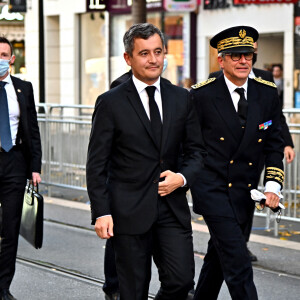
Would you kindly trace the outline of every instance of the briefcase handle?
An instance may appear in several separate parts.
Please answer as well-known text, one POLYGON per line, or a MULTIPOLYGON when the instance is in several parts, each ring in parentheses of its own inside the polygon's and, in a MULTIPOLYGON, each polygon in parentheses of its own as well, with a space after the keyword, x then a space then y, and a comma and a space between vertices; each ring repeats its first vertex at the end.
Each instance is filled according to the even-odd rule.
POLYGON ((26 192, 24 192, 30 194, 30 201, 27 197, 26 200, 27 204, 29 205, 33 205, 34 199, 34 193, 39 193, 39 188, 38 183, 35 188, 31 181, 30 181, 28 182, 27 183, 26 188, 26 192))
POLYGON ((36 186, 33 185, 31 180, 30 179, 27 183, 26 187, 27 191, 28 192, 31 187, 33 193, 33 191, 36 191, 38 194, 39 192, 39 186, 38 182, 36 186))

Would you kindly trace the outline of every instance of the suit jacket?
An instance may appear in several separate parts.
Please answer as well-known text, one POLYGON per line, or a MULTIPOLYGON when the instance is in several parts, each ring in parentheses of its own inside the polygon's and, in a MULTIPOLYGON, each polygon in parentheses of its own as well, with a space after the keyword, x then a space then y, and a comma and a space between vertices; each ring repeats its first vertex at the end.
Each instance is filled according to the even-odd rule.
POLYGON ((119 77, 111 83, 110 88, 111 89, 117 86, 126 81, 130 78, 131 78, 132 74, 132 70, 129 70, 129 71, 125 73, 119 77))
MULTIPOLYGON (((120 234, 141 234, 147 232, 156 219, 157 213, 158 185, 160 173, 166 170, 183 173, 188 184, 192 183, 200 169, 205 151, 202 145, 200 129, 195 110, 187 90, 173 85, 167 80, 161 78, 161 91, 163 111, 163 128, 161 150, 156 144, 151 129, 151 125, 131 77, 129 80, 113 89, 99 96, 96 102, 88 151, 87 168, 87 187, 91 203, 92 223, 99 216, 111 214, 114 221, 114 232, 120 234), (183 159, 179 165, 178 157, 182 145, 183 159)), ((168 202, 170 208, 183 226, 190 229, 190 214, 185 194, 186 188, 178 188, 162 200, 168 202)))
POLYGON ((27 165, 27 178, 32 179, 32 172, 36 172, 41 173, 41 156, 42 158, 41 142, 38 124, 33 92, 32 83, 24 81, 16 77, 12 76, 11 77, 16 94, 20 109, 20 116, 19 125, 16 142, 18 145, 19 143, 24 155, 27 165))
MULTIPOLYGON (((239 223, 245 223, 253 214, 254 202, 250 197, 250 190, 256 188, 260 177, 260 158, 264 152, 266 168, 272 167, 282 170, 283 166, 282 160, 283 156, 283 141, 280 134, 281 129, 279 124, 280 112, 277 90, 272 87, 248 78, 248 88, 247 93, 248 109, 247 122, 244 131, 241 126, 223 75, 219 76, 215 81, 191 91, 199 118, 204 142, 208 155, 204 162, 204 167, 200 170, 200 174, 191 189, 194 203, 194 211, 198 214, 236 217, 239 223), (264 129, 259 129, 259 125, 271 120, 273 124, 264 129)), ((276 175, 273 179, 266 175, 265 180, 276 180, 276 175)))
MULTIPOLYGON (((289 128, 287 124, 286 119, 282 111, 283 107, 283 97, 279 97, 279 105, 281 109, 280 116, 280 122, 282 129, 281 133, 284 141, 285 146, 290 146, 294 148, 293 140, 289 131, 289 128)), ((273 76, 271 72, 255 68, 253 68, 253 71, 256 77, 261 78, 263 79, 274 83, 274 81, 273 76)), ((215 77, 219 77, 224 72, 221 70, 211 73, 210 72, 209 78, 215 77)))

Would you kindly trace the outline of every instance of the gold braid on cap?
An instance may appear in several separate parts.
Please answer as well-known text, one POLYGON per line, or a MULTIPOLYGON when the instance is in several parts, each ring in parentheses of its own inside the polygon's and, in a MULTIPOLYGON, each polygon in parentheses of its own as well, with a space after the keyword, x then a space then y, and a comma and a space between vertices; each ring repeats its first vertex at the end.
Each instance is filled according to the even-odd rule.
POLYGON ((233 37, 227 38, 222 40, 217 43, 217 48, 218 52, 236 47, 250 47, 254 48, 254 41, 252 37, 247 36, 244 38, 237 37, 233 37))

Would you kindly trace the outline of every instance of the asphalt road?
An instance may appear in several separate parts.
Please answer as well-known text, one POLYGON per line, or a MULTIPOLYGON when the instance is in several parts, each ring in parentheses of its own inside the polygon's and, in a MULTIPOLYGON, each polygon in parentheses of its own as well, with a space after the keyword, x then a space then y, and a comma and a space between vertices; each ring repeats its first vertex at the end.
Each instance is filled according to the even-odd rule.
MULTIPOLYGON (((46 198, 45 208, 44 243, 42 249, 36 250, 21 237, 19 241, 18 260, 15 278, 11 287, 12 294, 19 300, 52 299, 97 299, 104 300, 104 295, 101 288, 104 277, 103 270, 103 261, 105 242, 97 237, 90 223, 90 213, 88 204, 77 202, 46 198)), ((254 278, 260 299, 284 300, 299 300, 300 288, 300 243, 293 241, 289 242, 254 234, 249 246, 258 255, 259 260, 254 266, 254 278)), ((194 238, 196 273, 195 282, 197 280, 202 264, 209 235, 204 225, 201 221, 194 223, 194 238)), ((152 296, 159 289, 159 283, 156 268, 153 264, 153 274, 150 289, 152 296)), ((218 299, 225 300, 230 299, 226 285, 223 286, 218 299)))

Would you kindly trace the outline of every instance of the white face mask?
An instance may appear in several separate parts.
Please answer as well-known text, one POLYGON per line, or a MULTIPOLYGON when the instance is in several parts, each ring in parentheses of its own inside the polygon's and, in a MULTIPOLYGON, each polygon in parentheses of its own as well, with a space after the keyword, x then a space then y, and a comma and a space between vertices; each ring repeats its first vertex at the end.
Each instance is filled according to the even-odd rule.
POLYGON ((9 69, 10 62, 11 58, 10 60, 0 59, 0 75, 1 77, 5 75, 9 69))
POLYGON ((163 73, 166 69, 168 65, 168 61, 167 58, 164 58, 163 71, 162 71, 163 73))

